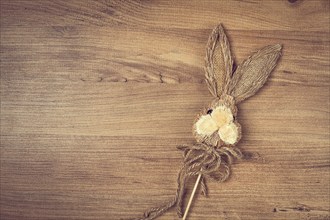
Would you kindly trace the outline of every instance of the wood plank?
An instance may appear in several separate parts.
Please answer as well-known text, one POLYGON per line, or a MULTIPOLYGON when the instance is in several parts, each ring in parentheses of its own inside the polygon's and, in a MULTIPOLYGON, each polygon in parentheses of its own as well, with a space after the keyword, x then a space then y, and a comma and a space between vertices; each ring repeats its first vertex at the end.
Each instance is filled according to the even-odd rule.
MULTIPOLYGON (((1 86, 2 102, 2 134, 36 133, 43 134, 71 134, 119 136, 123 135, 132 136, 141 136, 192 137, 191 128, 196 115, 211 102, 212 98, 204 84, 151 84, 143 83, 135 84, 131 83, 81 82, 75 83, 69 82, 61 84, 37 80, 35 83, 27 81, 18 83, 3 81, 1 86)), ((327 135, 328 92, 328 88, 322 87, 284 86, 278 83, 269 83, 266 87, 262 89, 262 93, 241 105, 238 117, 242 118, 241 122, 248 132, 277 132, 281 134, 299 133, 303 135, 314 134, 327 135), (318 127, 310 126, 315 123, 319 123, 318 127)))
MULTIPOLYGON (((212 100, 204 81, 203 68, 206 42, 213 27, 220 21, 225 25, 237 63, 241 62, 254 51, 268 44, 279 43, 283 44, 283 57, 264 88, 255 96, 239 105, 238 119, 243 129, 243 137, 238 146, 245 152, 246 158, 235 162, 231 178, 223 184, 209 182, 209 198, 197 194, 188 219, 310 219, 330 219, 330 153, 329 92, 330 48, 329 0, 293 1, 257 0, 225 1, 110 1, 78 0, 54 1, 2 0, 0 9, 1 53, 0 111, 1 128, 0 151, 0 219, 124 219, 141 216, 145 210, 170 200, 175 194, 177 173, 182 163, 181 153, 176 148, 177 144, 193 144, 192 127, 195 115, 212 100)), ((158 219, 177 219, 176 212, 172 210, 158 219)))
POLYGON ((169 27, 183 29, 188 27, 193 29, 208 28, 213 28, 214 24, 220 21, 224 23, 233 29, 249 30, 282 30, 299 31, 304 30, 313 31, 330 32, 324 27, 329 27, 329 1, 325 0, 297 1, 293 4, 288 1, 269 0, 265 1, 251 0, 226 1, 222 2, 214 1, 205 1, 201 2, 197 0, 189 1, 169 1, 165 0, 151 1, 124 1, 116 0, 112 1, 104 0, 100 1, 88 0, 82 1, 78 0, 62 1, 40 0, 31 1, 27 0, 9 0, 1 2, 2 23, 9 25, 19 25, 28 26, 32 24, 37 26, 58 25, 66 25, 113 26, 127 25, 131 26, 154 27, 168 28, 169 27), (27 19, 17 19, 13 14, 21 18, 27 19))
MULTIPOLYGON (((179 32, 175 29, 153 29, 137 28, 129 29, 124 26, 113 28, 98 28, 98 36, 93 35, 95 29, 91 27, 49 26, 40 28, 16 27, 2 27, 2 49, 7 52, 2 55, 1 69, 3 69, 2 78, 10 80, 23 80, 42 78, 66 81, 94 81, 127 82, 176 83, 202 83, 204 79, 204 68, 205 46, 211 29, 202 29, 198 30, 188 29, 179 32)), ((318 86, 327 86, 329 82, 328 72, 329 64, 327 57, 329 57, 329 33, 293 31, 247 31, 230 29, 227 31, 232 41, 232 48, 238 64, 240 63, 255 51, 266 45, 280 43, 284 45, 282 61, 272 79, 287 84, 292 84, 318 86)))

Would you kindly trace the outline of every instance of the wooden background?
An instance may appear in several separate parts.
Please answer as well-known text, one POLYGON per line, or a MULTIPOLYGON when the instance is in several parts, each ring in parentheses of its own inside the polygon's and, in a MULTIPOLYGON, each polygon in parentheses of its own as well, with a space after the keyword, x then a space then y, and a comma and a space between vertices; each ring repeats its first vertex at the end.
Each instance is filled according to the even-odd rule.
MULTIPOLYGON (((227 31, 237 63, 241 62, 254 51, 268 44, 281 43, 283 47, 283 57, 265 87, 256 95, 239 105, 239 121, 243 128, 243 138, 239 144, 240 149, 253 156, 234 164, 232 178, 223 184, 209 183, 209 197, 197 196, 193 205, 189 220, 211 219, 329 219, 330 200, 329 99, 329 13, 329 0, 199 1, 147 1, 1 0, 1 219, 123 219, 141 216, 145 209, 161 204, 174 197, 177 173, 182 163, 181 153, 176 149, 176 145, 194 142, 191 128, 196 114, 212 100, 205 83, 203 68, 206 42, 213 27, 222 21, 227 31)), ((176 219, 176 211, 172 210, 159 219, 176 219)))

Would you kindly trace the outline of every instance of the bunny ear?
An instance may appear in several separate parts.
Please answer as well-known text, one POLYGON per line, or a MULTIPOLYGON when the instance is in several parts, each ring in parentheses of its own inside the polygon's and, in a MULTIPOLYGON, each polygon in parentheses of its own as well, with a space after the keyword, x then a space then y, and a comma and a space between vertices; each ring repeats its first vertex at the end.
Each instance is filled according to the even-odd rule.
POLYGON ((250 57, 241 64, 236 70, 230 83, 229 88, 229 94, 234 97, 237 103, 238 103, 253 95, 263 86, 271 72, 274 69, 281 54, 281 45, 277 44, 275 45, 267 46, 257 52, 250 57))
POLYGON ((232 75, 233 61, 230 50, 230 46, 227 37, 221 24, 215 28, 209 38, 207 46, 206 57, 205 61, 206 63, 205 72, 206 80, 209 90, 214 97, 219 97, 223 94, 228 94, 228 86, 232 75))

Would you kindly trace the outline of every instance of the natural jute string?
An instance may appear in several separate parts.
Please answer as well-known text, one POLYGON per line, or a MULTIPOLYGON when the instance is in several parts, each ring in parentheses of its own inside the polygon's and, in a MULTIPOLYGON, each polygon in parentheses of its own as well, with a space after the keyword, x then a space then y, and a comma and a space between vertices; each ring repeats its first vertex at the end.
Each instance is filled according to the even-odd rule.
POLYGON ((234 158, 242 158, 242 153, 238 148, 234 147, 214 147, 203 143, 199 143, 191 146, 184 145, 177 148, 183 151, 184 163, 179 173, 177 181, 178 185, 175 197, 170 201, 164 205, 157 207, 151 209, 145 212, 143 217, 134 219, 135 220, 150 220, 155 218, 161 215, 169 209, 175 205, 176 205, 177 213, 179 217, 183 217, 183 210, 182 206, 183 200, 186 190, 186 185, 188 181, 191 177, 201 175, 201 184, 202 192, 205 196, 207 193, 207 189, 205 181, 205 178, 207 178, 214 181, 221 182, 225 181, 230 175, 230 166, 234 158))

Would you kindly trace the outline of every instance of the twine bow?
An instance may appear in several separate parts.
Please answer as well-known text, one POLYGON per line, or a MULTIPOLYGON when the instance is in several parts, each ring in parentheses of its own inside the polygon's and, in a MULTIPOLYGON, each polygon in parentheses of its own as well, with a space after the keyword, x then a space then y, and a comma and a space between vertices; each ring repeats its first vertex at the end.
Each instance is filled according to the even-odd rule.
POLYGON ((242 153, 238 148, 234 147, 215 147, 202 143, 198 143, 191 146, 186 145, 178 146, 178 149, 183 151, 184 164, 180 170, 177 181, 178 182, 178 186, 175 197, 170 201, 164 205, 157 207, 151 209, 145 212, 143 217, 135 220, 150 220, 155 218, 161 215, 176 204, 177 213, 180 218, 183 216, 183 210, 182 206, 183 200, 186 190, 186 185, 190 177, 195 176, 201 175, 201 184, 202 194, 206 196, 207 194, 207 188, 205 180, 206 178, 217 182, 223 182, 229 178, 230 174, 230 166, 234 158, 242 158, 242 153))

